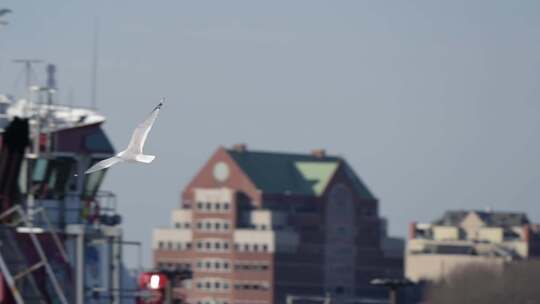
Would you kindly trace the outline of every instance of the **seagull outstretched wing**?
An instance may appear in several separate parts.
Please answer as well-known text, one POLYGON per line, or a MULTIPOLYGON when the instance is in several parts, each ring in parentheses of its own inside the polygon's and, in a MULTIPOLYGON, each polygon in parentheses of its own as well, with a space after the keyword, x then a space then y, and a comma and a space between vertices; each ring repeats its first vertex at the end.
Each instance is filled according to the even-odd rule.
POLYGON ((85 174, 87 174, 104 169, 109 167, 124 160, 119 157, 115 156, 107 159, 105 159, 95 164, 87 170, 86 169, 85 174))
POLYGON ((137 126, 133 133, 130 141, 126 151, 136 154, 143 154, 143 147, 149 133, 159 113, 160 109, 163 104, 164 99, 161 99, 160 103, 156 106, 147 118, 141 123, 137 126))

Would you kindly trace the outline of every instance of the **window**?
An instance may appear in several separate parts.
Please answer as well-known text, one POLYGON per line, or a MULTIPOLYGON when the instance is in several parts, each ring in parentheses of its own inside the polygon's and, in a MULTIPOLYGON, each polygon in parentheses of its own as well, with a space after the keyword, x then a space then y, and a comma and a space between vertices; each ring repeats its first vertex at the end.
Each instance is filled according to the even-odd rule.
POLYGON ((205 249, 210 249, 211 247, 211 243, 210 242, 206 242, 205 247, 207 248, 205 249))
POLYGON ((164 249, 164 242, 163 241, 159 241, 158 246, 159 249, 164 249))
POLYGON ((184 224, 184 228, 189 229, 190 227, 190 223, 189 222, 185 222, 184 224))
POLYGON ((267 252, 268 250, 268 246, 265 244, 262 245, 262 250, 263 252, 267 252))
POLYGON ((254 244, 253 247, 253 251, 258 251, 258 244, 254 244))
POLYGON ((200 210, 204 209, 203 208, 203 203, 202 202, 198 202, 197 204, 197 208, 200 210))
POLYGON ((218 211, 222 208, 221 207, 220 203, 215 203, 215 207, 214 207, 216 211, 218 211))
POLYGON ((216 289, 220 289, 221 285, 221 283, 219 282, 214 282, 214 288, 216 289))
POLYGON ((244 249, 245 251, 249 251, 249 244, 244 244, 244 249))
POLYGON ((198 249, 202 249, 202 243, 201 242, 197 242, 197 247, 198 249))
POLYGON ((191 249, 192 245, 189 241, 187 244, 186 242, 186 249, 191 249))
POLYGON ((210 289, 211 287, 211 283, 210 282, 206 282, 206 284, 205 284, 207 289, 210 289))
POLYGON ((177 243, 177 250, 181 250, 182 248, 182 243, 177 243))
POLYGON ((221 245, 220 242, 215 242, 214 247, 214 248, 218 250, 221 249, 221 245))
POLYGON ((228 242, 224 242, 223 247, 226 251, 227 250, 229 249, 229 246, 228 242))
POLYGON ((228 223, 224 223, 223 226, 224 230, 229 230, 229 224, 228 223))
POLYGON ((207 261, 205 264, 205 265, 207 269, 211 269, 211 262, 207 261))
POLYGON ((221 228, 221 223, 217 222, 214 224, 214 228, 217 230, 220 230, 221 228))
POLYGON ((229 203, 225 202, 223 204, 223 209, 225 210, 229 210, 229 203))
POLYGON ((198 268, 202 268, 203 265, 201 261, 197 261, 197 265, 196 263, 197 267, 198 268))
POLYGON ((197 229, 202 229, 202 223, 201 222, 197 222, 197 229))
POLYGON ((172 242, 169 241, 167 244, 167 249, 171 250, 172 248, 173 250, 173 246, 172 242))
POLYGON ((229 263, 228 262, 224 262, 223 264, 223 268, 225 269, 229 269, 229 263))
POLYGON ((209 202, 206 203, 206 208, 208 211, 212 210, 212 204, 209 202))
MULTIPOLYGON (((92 174, 88 176, 85 180, 83 188, 83 195, 86 199, 86 197, 93 197, 98 190, 101 184, 106 171, 99 171, 99 173, 92 174)), ((63 176, 67 170, 65 170, 65 166, 68 164, 64 161, 60 161, 61 163, 59 167, 55 168, 53 164, 49 165, 49 169, 51 172, 51 177, 54 176, 58 177, 59 174, 63 176)), ((49 185, 50 188, 56 189, 56 186, 63 184, 62 178, 49 185)), ((91 165, 96 163, 102 159, 92 159, 91 165)), ((53 181, 49 178, 50 182, 53 181)), ((46 180, 42 181, 46 183, 46 180)))
POLYGON ((205 223, 206 229, 210 230, 211 228, 211 223, 209 222, 207 222, 205 223))
POLYGON ((177 222, 176 224, 175 222, 175 228, 180 229, 181 228, 181 224, 177 222))

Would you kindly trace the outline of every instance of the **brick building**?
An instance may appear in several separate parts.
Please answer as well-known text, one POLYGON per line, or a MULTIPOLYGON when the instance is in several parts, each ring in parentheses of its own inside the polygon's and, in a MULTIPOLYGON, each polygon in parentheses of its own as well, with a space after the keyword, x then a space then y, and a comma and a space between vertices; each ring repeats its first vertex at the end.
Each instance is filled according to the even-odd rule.
POLYGON ((184 189, 180 208, 172 211, 172 227, 155 229, 153 237, 154 261, 157 267, 191 268, 194 274, 192 280, 175 289, 175 295, 193 304, 243 304, 284 303, 287 295, 324 295, 327 291, 333 295, 334 303, 341 303, 347 299, 363 297, 384 297, 384 291, 371 287, 368 282, 375 277, 402 276, 402 253, 399 242, 386 237, 385 221, 378 214, 378 201, 343 158, 325 155, 324 150, 317 150, 310 154, 294 154, 250 151, 243 145, 236 145, 231 149, 219 148, 184 189))

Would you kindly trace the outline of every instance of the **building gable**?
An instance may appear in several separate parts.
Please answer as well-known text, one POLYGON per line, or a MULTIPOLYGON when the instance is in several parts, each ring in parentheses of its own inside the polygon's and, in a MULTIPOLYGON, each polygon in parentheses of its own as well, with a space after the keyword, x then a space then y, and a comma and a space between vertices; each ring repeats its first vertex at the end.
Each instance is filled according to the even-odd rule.
POLYGON ((196 188, 217 188, 226 187, 241 190, 254 201, 260 201, 260 191, 251 180, 236 163, 230 156, 228 152, 221 146, 210 158, 197 173, 185 189, 183 193, 183 199, 189 201, 193 199, 193 190, 196 188))
POLYGON ((461 227, 466 228, 477 229, 483 226, 485 226, 488 224, 476 213, 477 212, 471 211, 463 218, 460 224, 461 227))

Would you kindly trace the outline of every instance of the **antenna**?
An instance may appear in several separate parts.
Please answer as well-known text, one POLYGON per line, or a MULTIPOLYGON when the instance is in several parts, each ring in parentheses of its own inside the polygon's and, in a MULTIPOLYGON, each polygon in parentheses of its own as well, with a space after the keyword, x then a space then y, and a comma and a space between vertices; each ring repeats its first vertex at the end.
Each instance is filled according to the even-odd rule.
MULTIPOLYGON (((12 61, 15 63, 25 64, 24 65, 25 77, 25 81, 26 87, 29 93, 31 88, 32 82, 31 76, 33 72, 32 65, 35 64, 43 62, 41 61, 43 60, 33 59, 16 59, 12 61)), ((28 98, 30 98, 30 93, 29 94, 28 98)))
POLYGON ((96 17, 94 20, 93 47, 92 54, 92 68, 91 91, 91 105, 92 109, 96 109, 97 105, 97 81, 98 55, 98 51, 99 25, 99 21, 96 17))
POLYGON ((53 102, 53 92, 55 92, 57 88, 56 81, 56 66, 53 64, 48 64, 46 68, 47 76, 47 102, 50 106, 53 102))

